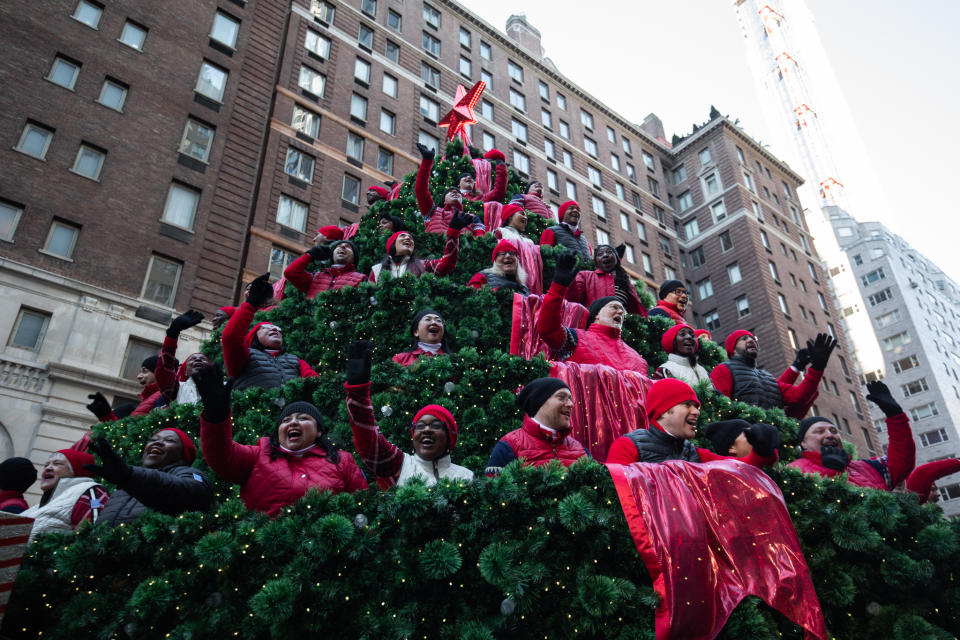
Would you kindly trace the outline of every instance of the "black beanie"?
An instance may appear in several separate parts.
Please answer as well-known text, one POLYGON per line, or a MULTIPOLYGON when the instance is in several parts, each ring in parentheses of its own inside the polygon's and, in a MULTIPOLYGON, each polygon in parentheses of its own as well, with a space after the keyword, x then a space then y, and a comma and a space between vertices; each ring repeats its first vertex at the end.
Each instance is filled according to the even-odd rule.
POLYGON ((353 252, 353 257, 354 259, 352 264, 358 265, 360 261, 360 255, 359 250, 357 246, 353 241, 347 240, 339 240, 330 245, 331 251, 335 250, 337 246, 341 244, 345 244, 349 245, 353 252))
POLYGON ((473 172, 462 172, 457 178, 455 184, 456 184, 458 188, 461 180, 466 177, 472 178, 476 179, 473 172))
POLYGON ((141 367, 147 369, 152 372, 156 369, 158 362, 158 355, 153 355, 146 358, 142 361, 141 367))
MULTIPOLYGON (((412 340, 411 345, 414 350, 418 347, 419 341, 415 335, 417 329, 421 320, 427 315, 436 315, 442 319, 443 315, 433 309, 425 308, 417 312, 411 321, 410 330, 412 340)), ((445 320, 444 322, 444 335, 441 341, 441 352, 450 354, 450 350, 447 339, 448 334, 445 320)))
POLYGON ((25 492, 36 480, 38 475, 36 468, 30 460, 22 457, 14 457, 4 460, 0 465, 0 489, 5 490, 12 490, 21 493, 25 492))
POLYGON ((827 422, 833 425, 833 421, 827 418, 820 416, 811 416, 799 421, 798 438, 801 443, 810 427, 819 422, 827 422))
POLYGON ((742 419, 731 419, 723 421, 707 424, 705 431, 705 435, 712 443, 714 452, 723 455, 727 455, 730 448, 739 435, 751 427, 750 423, 742 419))
POLYGON ((525 385, 516 398, 517 403, 524 411, 528 416, 533 417, 547 400, 557 391, 561 389, 569 389, 568 385, 561 380, 550 377, 542 377, 534 380, 525 385))
POLYGON ((587 323, 587 327, 594 322, 595 319, 603 307, 610 303, 620 301, 616 296, 606 296, 597 299, 590 305, 587 323))
POLYGON ((408 231, 408 230, 404 222, 400 217, 396 216, 385 211, 380 214, 379 219, 389 219, 393 226, 393 232, 408 231))
POLYGON ((683 282, 676 280, 668 280, 668 281, 663 282, 659 290, 659 299, 665 299, 668 294, 679 288, 683 288, 684 286, 683 282))
POLYGON ((316 419, 318 432, 322 432, 323 419, 318 409, 311 403, 304 401, 296 401, 285 405, 278 421, 278 428, 281 421, 286 417, 295 413, 305 413, 316 419))

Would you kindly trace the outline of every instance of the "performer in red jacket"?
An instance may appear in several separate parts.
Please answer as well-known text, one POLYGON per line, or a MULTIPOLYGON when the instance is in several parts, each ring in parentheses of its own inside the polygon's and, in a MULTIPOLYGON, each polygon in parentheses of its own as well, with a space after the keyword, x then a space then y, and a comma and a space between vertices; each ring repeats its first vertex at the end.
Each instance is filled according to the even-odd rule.
POLYGON ((284 279, 306 295, 307 299, 312 299, 322 291, 350 286, 357 286, 366 279, 366 275, 356 270, 356 265, 359 261, 359 252, 356 244, 348 240, 341 240, 328 245, 320 245, 311 248, 302 256, 293 261, 284 271, 284 279), (306 271, 311 262, 331 260, 331 266, 315 272, 306 271))
MULTIPOLYGON (((597 268, 591 271, 579 271, 565 294, 567 301, 576 302, 588 307, 598 298, 615 296, 625 307, 628 313, 634 313, 646 316, 647 312, 641 303, 633 283, 621 265, 621 256, 618 249, 608 244, 600 244, 596 249, 594 257, 597 268)), ((624 249, 622 244, 620 250, 624 249)))
MULTIPOLYGON (((422 158, 415 181, 414 190, 419 209, 426 226, 426 231, 436 233, 445 233, 450 226, 452 220, 456 214, 463 212, 463 195, 457 186, 448 188, 442 195, 442 201, 440 206, 436 205, 430 193, 429 183, 435 151, 420 144, 416 144, 422 158)), ((482 221, 472 214, 467 214, 470 219, 469 224, 465 225, 476 237, 486 233, 486 229, 482 221)))
POLYGON ((429 357, 449 354, 450 350, 447 341, 445 322, 439 312, 427 308, 419 310, 413 318, 410 325, 412 340, 410 351, 398 353, 393 356, 392 360, 406 367, 410 366, 421 357, 429 357))

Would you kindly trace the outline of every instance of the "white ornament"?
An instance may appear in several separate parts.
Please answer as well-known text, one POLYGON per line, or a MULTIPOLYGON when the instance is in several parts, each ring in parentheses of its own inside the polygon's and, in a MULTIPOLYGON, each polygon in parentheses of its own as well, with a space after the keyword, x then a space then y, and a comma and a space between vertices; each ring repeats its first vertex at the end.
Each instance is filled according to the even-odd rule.
POLYGON ((385 405, 381 407, 381 412, 383 416, 387 417, 391 416, 393 412, 392 408, 388 405, 385 405))
POLYGON ((447 393, 451 393, 455 388, 455 384, 451 381, 447 381, 444 386, 444 391, 447 393))
POLYGON ((329 327, 334 330, 337 328, 339 323, 336 321, 332 321, 329 323, 329 327))
POLYGON ((368 518, 364 514, 360 513, 355 516, 354 523, 357 528, 362 528, 368 526, 368 518))

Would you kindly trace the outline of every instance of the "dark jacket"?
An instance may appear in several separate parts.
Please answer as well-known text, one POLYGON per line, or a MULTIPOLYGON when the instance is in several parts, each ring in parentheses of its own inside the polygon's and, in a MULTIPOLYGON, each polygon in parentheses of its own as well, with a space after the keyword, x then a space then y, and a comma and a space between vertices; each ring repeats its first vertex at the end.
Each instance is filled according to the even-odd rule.
POLYGON ((758 368, 754 365, 745 361, 742 357, 735 355, 728 359, 725 364, 730 371, 733 379, 732 398, 750 404, 766 409, 783 407, 783 398, 777 380, 768 372, 758 368))
POLYGON ((145 510, 151 509, 169 515, 177 515, 186 511, 205 511, 209 509, 213 498, 213 490, 209 479, 199 469, 179 463, 158 469, 149 469, 141 467, 133 467, 131 477, 121 488, 114 492, 101 513, 98 522, 103 522, 113 525, 135 521, 145 510))
POLYGON ((233 390, 241 390, 253 387, 258 387, 270 389, 279 387, 291 380, 301 377, 300 358, 290 353, 280 352, 274 355, 262 349, 250 348, 246 368, 235 378, 233 390))
POLYGON ((567 225, 561 223, 557 225, 551 226, 545 229, 541 236, 540 241, 540 245, 559 246, 572 250, 580 256, 587 260, 592 259, 592 251, 586 238, 579 229, 575 232, 570 229, 567 225))
POLYGON ((658 463, 668 460, 684 460, 692 462, 702 461, 692 441, 672 435, 652 425, 651 428, 634 430, 625 435, 636 447, 640 462, 658 463))

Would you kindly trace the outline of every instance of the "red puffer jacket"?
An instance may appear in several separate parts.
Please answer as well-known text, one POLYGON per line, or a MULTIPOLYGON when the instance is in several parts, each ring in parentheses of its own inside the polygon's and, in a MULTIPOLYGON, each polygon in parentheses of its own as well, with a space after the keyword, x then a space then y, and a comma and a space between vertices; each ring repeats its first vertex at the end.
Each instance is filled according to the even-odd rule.
MULTIPOLYGON (((308 272, 307 268, 313 260, 309 254, 305 254, 292 262, 284 271, 284 277, 300 291, 306 294, 307 299, 312 299, 321 292, 332 289, 337 289, 347 286, 357 286, 366 279, 366 275, 357 271, 354 264, 328 267, 316 272, 308 272)), ((283 297, 275 295, 275 299, 279 300, 283 297)))
POLYGON ((265 512, 271 516, 303 497, 309 489, 329 490, 334 493, 351 492, 367 488, 367 483, 353 457, 345 451, 340 451, 338 463, 330 462, 322 449, 314 448, 298 456, 283 451, 272 461, 270 439, 266 437, 261 438, 256 445, 243 445, 233 441, 230 417, 219 423, 209 423, 201 417, 201 440, 203 455, 210 468, 225 480, 241 485, 240 497, 249 509, 265 512))
MULTIPOLYGON (((566 291, 565 298, 569 301, 578 303, 588 307, 591 303, 600 298, 615 295, 614 274, 597 269, 592 271, 580 271, 566 291)), ((628 313, 635 313, 646 316, 647 312, 641 303, 634 287, 631 285, 627 293, 628 297, 626 308, 628 313)))
POLYGON ((540 466, 548 464, 551 460, 558 460, 565 466, 569 466, 586 453, 582 444, 567 433, 556 442, 551 442, 545 437, 538 424, 528 416, 524 416, 522 427, 508 433, 501 438, 501 442, 506 443, 513 452, 516 458, 524 458, 527 466, 540 466))

